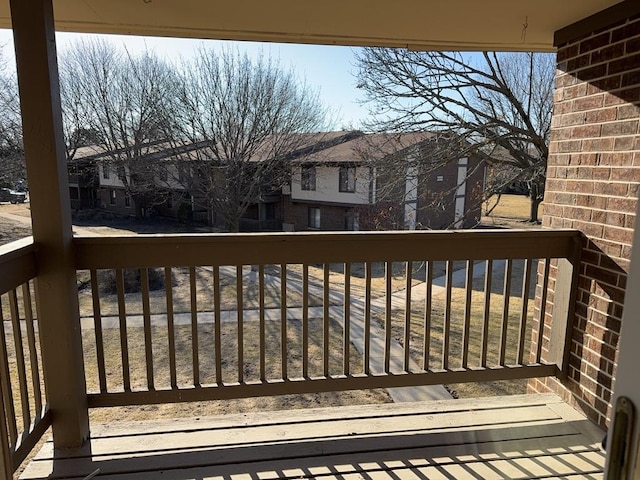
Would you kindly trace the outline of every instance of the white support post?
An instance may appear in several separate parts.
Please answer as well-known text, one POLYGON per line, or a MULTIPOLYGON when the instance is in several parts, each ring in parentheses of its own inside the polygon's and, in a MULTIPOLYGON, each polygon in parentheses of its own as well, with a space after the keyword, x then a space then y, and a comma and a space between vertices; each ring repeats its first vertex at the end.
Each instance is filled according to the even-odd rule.
POLYGON ((64 143, 56 53, 52 0, 10 0, 24 136, 24 147, 26 159, 34 240, 37 246, 38 275, 36 279, 36 298, 38 310, 44 374, 49 405, 52 412, 54 443, 57 448, 79 447, 88 436, 89 428, 75 269, 67 169, 64 143))

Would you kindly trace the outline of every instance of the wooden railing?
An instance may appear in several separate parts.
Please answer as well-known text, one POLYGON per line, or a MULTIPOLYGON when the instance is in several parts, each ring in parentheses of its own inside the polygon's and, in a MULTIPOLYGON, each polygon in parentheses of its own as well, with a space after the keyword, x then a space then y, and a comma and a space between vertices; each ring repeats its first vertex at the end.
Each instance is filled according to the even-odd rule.
POLYGON ((568 321, 573 303, 581 237, 574 231, 502 231, 205 235, 106 237, 75 238, 89 407, 221 399, 297 393, 487 381, 559 375, 566 371, 568 321), (552 315, 544 311, 550 278, 553 282, 554 304, 552 315), (537 284, 542 301, 534 308, 532 295, 537 284), (544 329, 550 329, 550 343, 542 345, 544 329))
POLYGON ((33 282, 37 272, 35 248, 31 239, 25 239, 0 247, 0 384, 1 388, 0 403, 0 478, 3 473, 8 479, 26 457, 37 442, 51 425, 51 417, 47 407, 42 378, 42 370, 38 323, 34 299, 33 282))

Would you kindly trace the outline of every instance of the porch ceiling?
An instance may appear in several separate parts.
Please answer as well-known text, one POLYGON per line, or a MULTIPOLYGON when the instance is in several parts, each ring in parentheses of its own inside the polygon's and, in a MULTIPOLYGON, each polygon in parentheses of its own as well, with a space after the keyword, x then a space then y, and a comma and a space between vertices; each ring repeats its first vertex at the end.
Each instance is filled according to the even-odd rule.
MULTIPOLYGON (((63 31, 163 36, 349 45, 407 46, 417 49, 504 50, 553 50, 553 35, 555 31, 616 4, 620 0, 589 0, 571 1, 545 0, 327 0, 322 1, 298 0, 237 0, 231 1, 185 0, 55 0, 56 29, 63 31)), ((10 28, 9 1, 2 0, 0 4, 0 27, 10 28)))

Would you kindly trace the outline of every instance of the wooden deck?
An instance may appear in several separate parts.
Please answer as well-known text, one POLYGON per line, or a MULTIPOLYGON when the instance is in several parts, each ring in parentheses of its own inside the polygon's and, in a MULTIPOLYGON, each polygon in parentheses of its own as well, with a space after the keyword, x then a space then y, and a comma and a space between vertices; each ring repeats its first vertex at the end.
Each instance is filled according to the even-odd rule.
POLYGON ((238 480, 297 479, 430 479, 602 478, 605 457, 599 446, 604 433, 554 395, 525 395, 499 398, 394 404, 231 415, 216 417, 114 424, 93 427, 91 443, 74 452, 55 452, 49 440, 22 474, 21 479, 65 478, 82 479, 99 470, 96 479, 215 479, 238 480))

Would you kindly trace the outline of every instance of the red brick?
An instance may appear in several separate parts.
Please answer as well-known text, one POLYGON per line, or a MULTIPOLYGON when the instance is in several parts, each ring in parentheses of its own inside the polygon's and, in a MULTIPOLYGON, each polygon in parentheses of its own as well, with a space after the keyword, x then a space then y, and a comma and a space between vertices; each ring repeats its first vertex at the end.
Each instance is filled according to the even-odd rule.
POLYGON ((628 39, 625 44, 625 52, 628 54, 632 54, 636 52, 640 51, 640 35, 636 36, 636 37, 628 39))
POLYGON ((575 99, 572 103, 572 108, 574 112, 589 110, 600 108, 604 106, 604 102, 605 94, 598 94, 590 96, 575 99))
POLYGON ((639 25, 640 22, 634 21, 626 24, 620 28, 616 29, 611 32, 611 42, 618 42, 638 35, 639 25))
POLYGON ((605 138, 587 139, 583 140, 581 146, 583 151, 592 152, 596 152, 609 151, 613 150, 614 146, 614 138, 605 138))
MULTIPOLYGON (((580 56, 567 61, 566 66, 567 71, 573 71, 581 69, 589 66, 599 62, 593 62, 592 64, 591 58, 591 54, 587 53, 580 56)), ((621 46, 624 47, 623 43, 621 46)))
POLYGON ((562 96, 562 100, 569 100, 577 98, 582 97, 587 94, 587 85, 589 84, 584 83, 580 83, 580 84, 559 90, 563 93, 562 96))
POLYGON ((612 74, 630 71, 640 69, 640 53, 636 53, 635 55, 626 56, 626 57, 610 62, 608 70, 609 74, 612 74))
POLYGON ((559 63, 569 59, 578 55, 579 51, 579 44, 572 44, 574 45, 569 45, 565 47, 558 49, 557 56, 557 62, 559 63))
POLYGON ((622 75, 620 85, 622 87, 629 87, 634 86, 640 84, 640 69, 635 71, 627 72, 622 75))
POLYGON ((596 93, 609 91, 616 90, 620 88, 622 84, 622 75, 616 75, 612 76, 607 76, 590 82, 587 92, 588 94, 592 94, 596 93))
POLYGON ((579 140, 568 140, 564 141, 557 142, 558 152, 562 153, 573 152, 577 152, 582 150, 582 142, 579 140))
MULTIPOLYGON (((607 64, 601 64, 593 67, 583 69, 577 72, 572 72, 577 78, 582 81, 590 81, 607 76, 607 64)), ((573 83, 567 83, 568 86, 573 83)), ((574 83, 576 83, 574 77, 574 83)))
POLYGON ((629 120, 625 121, 619 121, 612 123, 603 124, 601 128, 602 136, 611 136, 630 135, 638 133, 638 120, 629 120))
POLYGON ((611 40, 611 32, 605 32, 605 33, 586 39, 581 42, 580 41, 579 52, 580 54, 592 51, 603 47, 609 44, 611 40))
POLYGON ((633 152, 606 152, 600 154, 600 165, 607 165, 616 167, 633 166, 633 152))
POLYGON ((640 86, 635 86, 622 89, 615 92, 615 95, 608 95, 605 99, 605 104, 606 106, 610 105, 628 103, 636 103, 640 102, 640 86))
POLYGON ((624 198, 609 198, 607 201, 607 208, 613 211, 618 211, 631 213, 635 212, 637 201, 636 199, 624 198))
POLYGON ((610 45, 598 50, 591 53, 591 65, 594 65, 598 63, 605 62, 618 58, 624 54, 625 50, 625 43, 618 43, 616 44, 610 45))
MULTIPOLYGON (((582 123, 595 123, 606 122, 616 120, 617 112, 617 108, 612 106, 611 108, 600 109, 587 112, 586 113, 582 123)), ((579 113, 574 115, 580 115, 579 113)))
POLYGON ((630 245, 632 244, 633 234, 633 230, 629 229, 612 227, 613 226, 605 226, 604 231, 604 238, 608 239, 625 244, 630 245))
POLYGON ((640 118, 640 105, 626 104, 618 107, 617 116, 617 120, 622 120, 632 118, 640 118))
POLYGON ((556 88, 560 88, 569 86, 574 85, 578 83, 578 79, 573 75, 569 74, 562 74, 564 75, 560 75, 556 76, 556 88))
POLYGON ((619 151, 628 151, 633 149, 635 142, 635 138, 631 136, 625 137, 615 137, 614 150, 619 151))
POLYGON ((568 129, 571 137, 576 138, 591 138, 600 136, 601 129, 601 125, 597 124, 590 124, 588 125, 576 126, 568 129))
POLYGON ((615 168, 611 169, 611 173, 610 178, 613 181, 640 181, 640 169, 636 168, 622 167, 620 168, 615 168))

